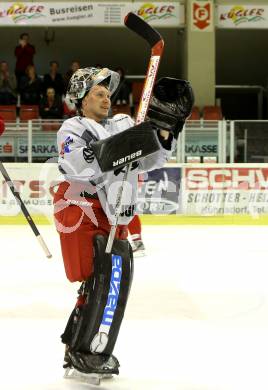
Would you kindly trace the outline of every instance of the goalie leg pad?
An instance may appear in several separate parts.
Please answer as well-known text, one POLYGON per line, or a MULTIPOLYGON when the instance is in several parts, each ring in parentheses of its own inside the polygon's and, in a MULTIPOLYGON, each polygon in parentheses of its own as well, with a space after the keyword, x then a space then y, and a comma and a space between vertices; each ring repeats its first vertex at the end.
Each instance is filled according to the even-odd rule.
POLYGON ((83 353, 100 354, 110 356, 114 348, 124 314, 131 286, 133 274, 133 259, 131 247, 127 240, 115 240, 113 246, 112 254, 106 254, 105 251, 107 240, 107 236, 97 235, 94 240, 94 248, 95 252, 94 261, 94 273, 85 284, 86 303, 79 308, 79 312, 70 344, 70 351, 83 353))

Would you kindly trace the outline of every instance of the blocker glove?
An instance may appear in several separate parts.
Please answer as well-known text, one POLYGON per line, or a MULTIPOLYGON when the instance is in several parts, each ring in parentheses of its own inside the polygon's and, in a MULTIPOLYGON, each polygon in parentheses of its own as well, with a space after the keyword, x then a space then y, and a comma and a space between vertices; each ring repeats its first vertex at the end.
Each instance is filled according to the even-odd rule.
POLYGON ((147 114, 147 117, 151 122, 154 128, 166 130, 172 133, 173 137, 177 139, 182 129, 186 119, 190 116, 194 102, 194 96, 192 88, 188 81, 169 77, 163 77, 157 81, 154 87, 152 96, 147 114))

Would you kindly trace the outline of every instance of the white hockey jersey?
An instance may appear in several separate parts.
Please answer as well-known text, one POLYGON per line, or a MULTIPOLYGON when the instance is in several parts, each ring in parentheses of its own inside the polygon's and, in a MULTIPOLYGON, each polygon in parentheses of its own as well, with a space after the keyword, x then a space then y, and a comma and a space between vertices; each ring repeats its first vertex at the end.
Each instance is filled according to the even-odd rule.
MULTIPOLYGON (((99 123, 92 119, 77 116, 66 120, 57 133, 57 141, 59 153, 59 169, 68 183, 77 182, 82 184, 85 192, 94 196, 94 192, 98 197, 102 207, 110 222, 114 223, 114 214, 116 201, 118 190, 122 182, 125 167, 119 170, 103 173, 90 147, 90 143, 99 140, 104 139, 110 136, 121 132, 133 126, 135 122, 127 115, 119 114, 111 118, 99 123)), ((172 152, 163 148, 159 141, 160 150, 155 153, 132 164, 132 169, 128 176, 127 181, 124 186, 121 211, 118 223, 126 225, 130 222, 135 213, 137 197, 138 181, 138 174, 144 172, 163 167, 172 152)))

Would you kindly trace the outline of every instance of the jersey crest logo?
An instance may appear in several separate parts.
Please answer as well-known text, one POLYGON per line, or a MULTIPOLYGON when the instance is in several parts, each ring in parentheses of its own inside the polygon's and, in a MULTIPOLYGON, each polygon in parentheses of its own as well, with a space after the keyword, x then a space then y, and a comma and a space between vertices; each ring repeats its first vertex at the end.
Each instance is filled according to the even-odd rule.
POLYGON ((70 153, 70 146, 73 142, 73 139, 69 136, 68 136, 61 145, 61 147, 60 156, 64 156, 65 153, 70 153))

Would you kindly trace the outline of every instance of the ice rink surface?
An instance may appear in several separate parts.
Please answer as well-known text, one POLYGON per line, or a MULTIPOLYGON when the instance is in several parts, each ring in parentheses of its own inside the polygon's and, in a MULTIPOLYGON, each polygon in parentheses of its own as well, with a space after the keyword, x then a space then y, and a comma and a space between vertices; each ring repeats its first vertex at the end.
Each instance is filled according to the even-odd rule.
POLYGON ((53 254, 53 260, 46 259, 28 226, 1 226, 0 321, 0 390, 81 390, 85 389, 116 390, 268 390, 268 227, 262 226, 144 226, 144 239, 148 257, 135 259, 135 273, 131 296, 114 353, 121 363, 120 376, 102 383, 99 387, 63 379, 62 359, 64 349, 59 337, 75 302, 77 284, 72 285, 65 279, 57 234, 53 226, 40 226, 40 230, 53 254))

